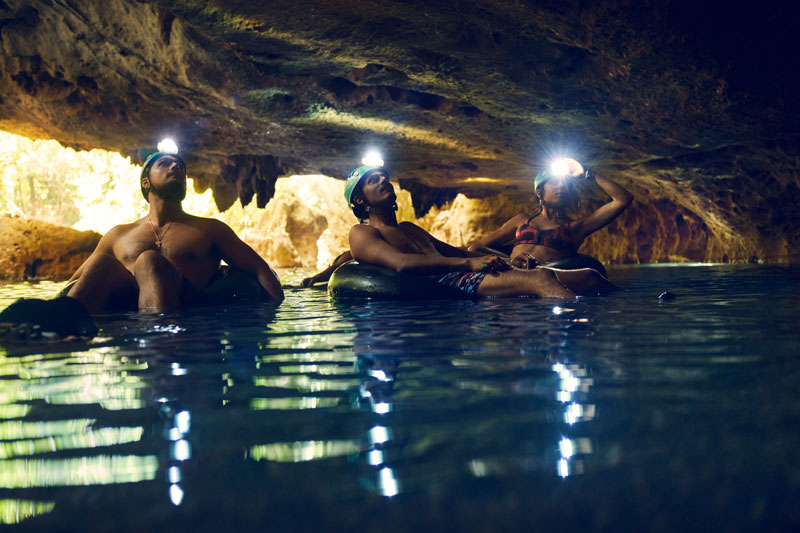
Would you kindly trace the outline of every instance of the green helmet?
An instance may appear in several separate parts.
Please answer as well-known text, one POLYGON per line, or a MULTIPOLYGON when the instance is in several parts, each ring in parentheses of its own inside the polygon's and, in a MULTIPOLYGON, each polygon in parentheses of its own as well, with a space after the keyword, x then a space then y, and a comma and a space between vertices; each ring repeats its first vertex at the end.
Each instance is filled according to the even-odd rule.
MULTIPOLYGON (((182 158, 177 155, 178 154, 157 151, 147 157, 143 164, 140 176, 140 185, 142 179, 149 177, 149 172, 153 164, 159 159, 164 156, 170 156, 176 158, 182 166, 185 174, 186 172, 186 165, 182 158)), ((140 186, 142 194, 145 200, 149 202, 148 193, 149 189, 140 186)))
POLYGON ((547 181, 553 177, 552 171, 549 169, 541 169, 537 174, 535 178, 534 187, 536 189, 547 181))
POLYGON ((344 191, 345 200, 357 218, 362 219, 367 218, 367 214, 363 208, 353 203, 352 198, 356 188, 365 177, 376 172, 384 172, 388 178, 388 173, 384 167, 360 166, 352 171, 346 180, 344 191))

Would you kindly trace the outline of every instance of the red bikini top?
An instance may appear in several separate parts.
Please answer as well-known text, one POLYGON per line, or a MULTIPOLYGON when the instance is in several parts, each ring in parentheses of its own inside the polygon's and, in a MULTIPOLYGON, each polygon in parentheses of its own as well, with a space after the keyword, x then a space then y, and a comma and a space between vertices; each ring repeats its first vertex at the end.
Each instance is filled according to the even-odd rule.
POLYGON ((578 247, 572 234, 568 220, 564 222, 556 228, 542 230, 530 224, 531 220, 535 217, 531 217, 517 228, 515 244, 530 244, 546 246, 557 250, 568 255, 572 255, 576 253, 578 247))

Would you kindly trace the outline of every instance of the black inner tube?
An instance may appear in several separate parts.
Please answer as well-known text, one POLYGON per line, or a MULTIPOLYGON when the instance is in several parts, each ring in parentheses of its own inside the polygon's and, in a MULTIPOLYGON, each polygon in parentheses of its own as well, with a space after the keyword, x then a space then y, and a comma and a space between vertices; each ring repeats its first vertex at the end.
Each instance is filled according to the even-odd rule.
POLYGON ((477 296, 470 296, 459 290, 439 283, 432 279, 422 276, 399 273, 388 268, 351 261, 342 265, 334 271, 328 283, 328 290, 331 297, 338 299, 342 298, 404 300, 455 299, 473 299, 477 296))
POLYGON ((606 270, 602 264, 595 258, 587 255, 578 253, 572 256, 556 261, 540 264, 539 266, 557 269, 570 270, 588 268, 596 270, 604 277, 608 278, 606 270))

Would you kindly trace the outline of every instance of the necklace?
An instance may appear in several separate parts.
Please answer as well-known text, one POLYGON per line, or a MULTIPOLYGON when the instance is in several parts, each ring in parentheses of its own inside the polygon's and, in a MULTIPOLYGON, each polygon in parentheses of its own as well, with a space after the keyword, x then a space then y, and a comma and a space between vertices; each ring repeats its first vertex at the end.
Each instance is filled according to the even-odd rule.
POLYGON ((156 247, 160 252, 163 240, 167 233, 171 228, 173 221, 168 224, 166 229, 160 237, 156 231, 156 227, 153 223, 148 214, 148 221, 150 222, 151 228, 156 238, 155 243, 156 247))

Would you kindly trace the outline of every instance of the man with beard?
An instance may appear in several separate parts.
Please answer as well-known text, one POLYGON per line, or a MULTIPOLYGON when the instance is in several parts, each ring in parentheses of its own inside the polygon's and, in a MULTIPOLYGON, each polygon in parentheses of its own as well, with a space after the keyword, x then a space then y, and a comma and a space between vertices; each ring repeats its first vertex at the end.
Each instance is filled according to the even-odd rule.
POLYGON ((136 222, 116 226, 103 236, 94 252, 78 269, 69 281, 76 280, 66 295, 78 301, 92 314, 111 309, 132 309, 162 311, 203 302, 207 293, 213 290, 220 277, 220 260, 254 278, 273 301, 283 301, 283 292, 277 277, 264 260, 225 224, 217 220, 197 217, 184 212, 181 205, 186 193, 186 169, 184 161, 175 154, 156 152, 145 161, 140 178, 142 194, 149 203, 149 213, 136 222))
POLYGON ((459 290, 470 296, 490 296, 503 297, 528 295, 541 297, 570 298, 583 294, 596 294, 602 291, 611 290, 615 287, 593 269, 567 271, 539 268, 532 270, 513 269, 506 261, 497 255, 472 252, 456 248, 440 241, 412 222, 398 222, 396 218, 396 196, 386 168, 363 166, 354 170, 346 180, 345 199, 357 218, 363 222, 352 227, 349 236, 350 252, 358 262, 385 267, 400 272, 430 277, 439 283, 459 290))

